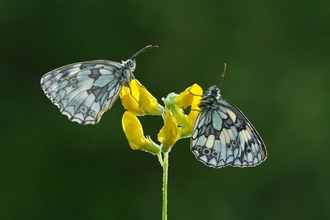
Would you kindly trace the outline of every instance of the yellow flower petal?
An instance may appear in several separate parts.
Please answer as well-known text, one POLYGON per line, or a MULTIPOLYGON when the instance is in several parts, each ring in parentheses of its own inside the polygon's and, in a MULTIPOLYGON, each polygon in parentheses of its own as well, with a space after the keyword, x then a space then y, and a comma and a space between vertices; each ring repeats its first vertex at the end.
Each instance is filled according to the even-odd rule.
POLYGON ((191 110, 187 118, 187 126, 184 126, 181 131, 182 135, 182 137, 187 137, 191 136, 192 132, 196 119, 197 115, 198 117, 199 111, 197 110, 191 110))
POLYGON ((186 118, 186 123, 182 125, 181 135, 182 137, 186 137, 191 136, 191 135, 195 121, 200 109, 198 105, 199 105, 200 101, 203 91, 201 87, 197 84, 193 84, 193 85, 189 87, 176 98, 175 103, 184 110, 186 108, 191 105, 190 112, 186 118))
POLYGON ((175 101, 179 95, 175 93, 171 93, 167 95, 167 97, 162 99, 165 104, 166 108, 167 109, 171 111, 173 115, 179 126, 184 126, 188 125, 187 116, 184 112, 183 109, 176 104, 175 101))
POLYGON ((122 119, 122 126, 127 139, 129 143, 129 144, 133 150, 143 150, 149 152, 153 154, 157 154, 160 152, 160 148, 153 142, 149 139, 146 138, 143 133, 143 129, 141 124, 137 117, 135 115, 128 111, 126 111, 123 116, 122 119))
POLYGON ((189 87, 182 92, 180 94, 177 98, 176 96, 175 103, 176 105, 183 109, 186 109, 187 107, 197 103, 198 104, 201 97, 203 91, 201 87, 197 84, 193 84, 193 85, 189 87))
POLYGON ((180 137, 181 136, 181 132, 176 121, 171 112, 172 111, 167 110, 166 113, 165 123, 158 135, 158 139, 162 144, 162 151, 165 152, 169 151, 170 149, 176 142, 180 137))
POLYGON ((172 112, 174 117, 179 125, 182 126, 187 126, 188 124, 188 118, 186 114, 184 114, 184 111, 182 109, 175 105, 173 105, 171 109, 172 112))
POLYGON ((161 115, 164 110, 162 106, 158 104, 158 103, 157 99, 150 94, 145 87, 141 85, 138 81, 134 79, 129 83, 130 87, 123 87, 120 95, 124 108, 136 115, 143 115, 147 114, 152 115, 161 115))

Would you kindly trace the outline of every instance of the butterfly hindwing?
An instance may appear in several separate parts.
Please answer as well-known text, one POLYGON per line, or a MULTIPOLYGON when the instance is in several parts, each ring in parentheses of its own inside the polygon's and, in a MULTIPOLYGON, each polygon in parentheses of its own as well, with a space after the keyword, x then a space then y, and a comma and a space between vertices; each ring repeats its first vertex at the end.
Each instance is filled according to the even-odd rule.
POLYGON ((256 166, 266 159, 267 153, 265 146, 260 136, 254 127, 239 109, 231 103, 221 97, 219 88, 213 86, 207 91, 203 95, 200 105, 201 111, 197 117, 194 127, 191 139, 191 150, 199 161, 210 167, 219 168, 227 166, 242 167, 247 167, 256 166))

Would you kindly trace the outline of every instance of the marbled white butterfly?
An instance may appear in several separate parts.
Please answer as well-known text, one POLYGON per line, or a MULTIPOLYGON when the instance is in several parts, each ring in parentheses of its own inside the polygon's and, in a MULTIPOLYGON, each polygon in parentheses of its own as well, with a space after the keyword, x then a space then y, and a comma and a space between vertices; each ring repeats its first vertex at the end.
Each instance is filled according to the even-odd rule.
MULTIPOLYGON (((191 138, 190 148, 196 158, 207 166, 215 168, 221 168, 226 166, 241 167, 252 167, 257 165, 264 161, 267 157, 267 153, 265 145, 261 137, 253 126, 241 111, 234 105, 220 96, 220 89, 216 86, 211 86, 202 96, 199 106, 201 110, 196 119, 191 138)), ((221 77, 224 79, 225 70, 221 77)), ((222 81, 220 85, 221 88, 222 81)))
POLYGON ((120 63, 106 60, 98 60, 75 63, 60 67, 45 74, 41 79, 41 87, 48 98, 60 109, 61 113, 68 116, 69 120, 82 124, 94 124, 98 123, 103 113, 111 108, 113 104, 116 100, 123 86, 129 87, 129 82, 133 79, 135 79, 133 73, 136 67, 135 57, 148 50, 159 46, 149 45, 137 52, 129 59, 120 63))

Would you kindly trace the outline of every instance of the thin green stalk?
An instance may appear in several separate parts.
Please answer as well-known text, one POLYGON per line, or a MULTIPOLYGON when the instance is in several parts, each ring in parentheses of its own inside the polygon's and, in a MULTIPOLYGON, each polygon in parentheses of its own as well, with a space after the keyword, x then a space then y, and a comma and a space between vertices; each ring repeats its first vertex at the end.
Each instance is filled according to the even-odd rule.
POLYGON ((163 202, 162 211, 162 220, 167 220, 167 193, 168 175, 168 169, 169 163, 168 159, 169 155, 169 152, 164 152, 163 171, 163 199, 162 204, 163 202))

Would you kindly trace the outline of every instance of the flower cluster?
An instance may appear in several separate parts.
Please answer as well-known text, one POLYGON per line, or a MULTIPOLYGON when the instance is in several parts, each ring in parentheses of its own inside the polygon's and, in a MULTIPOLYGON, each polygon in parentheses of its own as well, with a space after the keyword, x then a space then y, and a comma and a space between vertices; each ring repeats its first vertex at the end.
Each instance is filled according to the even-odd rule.
POLYGON ((130 83, 130 87, 124 87, 121 92, 120 96, 124 107, 127 110, 122 117, 122 126, 130 146, 135 150, 142 150, 159 156, 163 152, 169 152, 174 144, 181 138, 191 137, 193 126, 199 110, 198 106, 201 97, 202 91, 201 87, 196 84, 189 87, 180 94, 170 93, 166 98, 162 98, 164 106, 160 105, 155 97, 150 94, 145 87, 140 84, 137 80, 132 80, 130 83), (152 141, 150 137, 144 135, 143 128, 137 116, 143 116, 145 115, 151 115, 162 116, 164 122, 164 126, 160 130, 157 137, 159 144, 152 141), (191 110, 187 115, 184 111, 189 109, 191 110))

